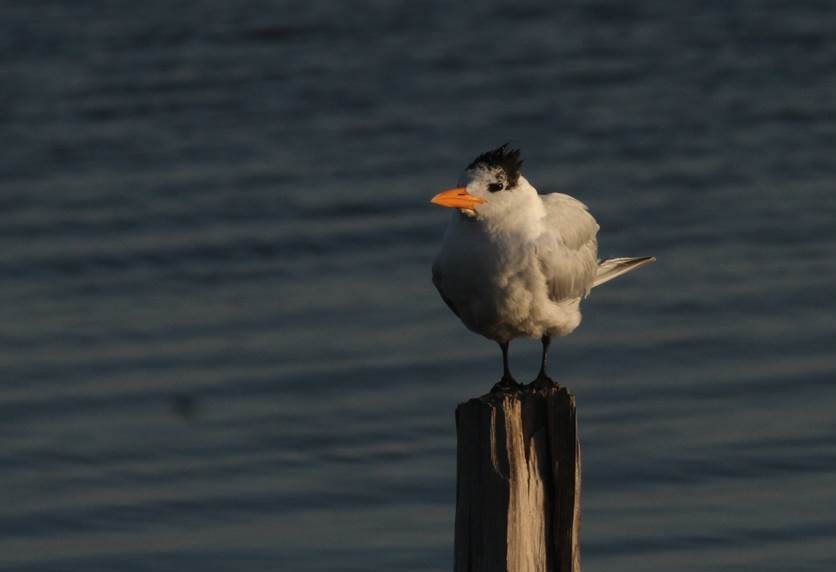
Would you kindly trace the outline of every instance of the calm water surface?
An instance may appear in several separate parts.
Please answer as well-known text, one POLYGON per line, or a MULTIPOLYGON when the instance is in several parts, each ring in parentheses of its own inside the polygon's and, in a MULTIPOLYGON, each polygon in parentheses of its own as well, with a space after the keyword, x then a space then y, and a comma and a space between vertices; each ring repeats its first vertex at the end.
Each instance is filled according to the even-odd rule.
MULTIPOLYGON (((473 156, 508 139, 523 149, 527 176, 541 191, 566 191, 587 202, 601 224, 602 255, 657 255, 659 263, 593 292, 580 330, 554 347, 554 374, 578 396, 584 452, 584 562, 588 572, 836 570, 836 385, 834 280, 836 276, 836 6, 831 2, 569 2, 560 6, 496 2, 460 8, 439 2, 252 3, 7 2, 0 5, 0 354, 0 568, 7 570, 136 570, 436 571, 452 566, 456 403, 485 391, 500 375, 496 345, 467 332, 439 300, 428 271, 449 214, 427 204, 430 196, 454 183, 473 156)), ((539 344, 523 340, 512 345, 512 366, 522 380, 536 373, 539 344)))

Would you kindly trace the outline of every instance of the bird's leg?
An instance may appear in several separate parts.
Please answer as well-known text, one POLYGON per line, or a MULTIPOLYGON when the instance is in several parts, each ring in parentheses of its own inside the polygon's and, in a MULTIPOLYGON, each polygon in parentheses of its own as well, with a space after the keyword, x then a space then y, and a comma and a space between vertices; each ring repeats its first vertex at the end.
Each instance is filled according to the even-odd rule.
POLYGON ((502 351, 503 371, 503 375, 501 379, 492 389, 493 392, 502 391, 510 391, 522 386, 513 377, 511 374, 508 361, 508 356, 509 342, 500 342, 499 344, 502 351))
POLYGON ((546 365, 549 346, 551 341, 551 337, 545 334, 541 339, 542 346, 541 367, 537 377, 533 383, 536 385, 554 383, 546 372, 546 365))
POLYGON ((546 373, 546 366, 548 351, 550 344, 551 340, 550 336, 544 335, 541 339, 542 346, 541 363, 541 367, 539 372, 538 377, 543 378, 548 377, 546 373))
POLYGON ((502 352, 503 370, 503 380, 514 380, 510 372, 508 358, 509 342, 505 342, 500 344, 502 352))

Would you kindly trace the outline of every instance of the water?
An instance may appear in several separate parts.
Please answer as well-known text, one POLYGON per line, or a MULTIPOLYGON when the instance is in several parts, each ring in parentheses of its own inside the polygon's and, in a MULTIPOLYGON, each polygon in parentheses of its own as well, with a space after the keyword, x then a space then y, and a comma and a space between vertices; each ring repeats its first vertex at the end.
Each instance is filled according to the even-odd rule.
MULTIPOLYGON (((455 466, 454 406, 486 390, 499 377, 499 350, 462 327, 435 294, 428 271, 449 214, 427 200, 454 182, 474 155, 508 140, 523 149, 527 177, 542 191, 562 190, 585 200, 600 221, 602 255, 657 255, 659 263, 594 291, 579 331, 555 345, 553 371, 578 397, 584 453, 584 560, 586 571, 702 571, 833 570, 836 566, 836 362, 833 357, 836 181, 836 12, 831 2, 570 2, 561 6, 497 2, 468 7, 429 3, 101 3, 19 2, 0 6, 0 313, 0 568, 7 570, 389 570, 426 571, 451 569, 455 466)), ((522 380, 536 373, 538 343, 512 344, 512 366, 522 380)))

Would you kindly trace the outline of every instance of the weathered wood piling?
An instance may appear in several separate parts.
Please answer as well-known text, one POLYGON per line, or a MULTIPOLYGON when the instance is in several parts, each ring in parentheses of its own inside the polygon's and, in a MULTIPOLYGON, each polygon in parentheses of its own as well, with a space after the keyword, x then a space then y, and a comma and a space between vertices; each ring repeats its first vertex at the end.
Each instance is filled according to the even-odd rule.
POLYGON ((574 395, 549 380, 509 391, 494 392, 458 405, 456 413, 458 443, 457 454, 457 497, 455 535, 455 572, 580 572, 580 515, 581 465, 574 395))

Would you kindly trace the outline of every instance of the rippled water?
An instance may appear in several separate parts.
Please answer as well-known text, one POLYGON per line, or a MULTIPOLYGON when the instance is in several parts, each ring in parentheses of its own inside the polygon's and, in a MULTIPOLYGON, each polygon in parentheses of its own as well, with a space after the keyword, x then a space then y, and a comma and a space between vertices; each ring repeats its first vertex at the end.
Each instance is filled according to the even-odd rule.
MULTIPOLYGON (((456 403, 486 390, 500 376, 497 347, 465 330, 438 299, 428 272, 449 214, 427 204, 430 196, 453 183, 474 155, 509 139, 523 150, 527 177, 542 191, 563 190, 584 200, 600 220, 602 255, 657 255, 659 263, 595 291, 580 330, 554 347, 554 372, 578 397, 584 453, 584 560, 587 571, 836 570, 836 387, 833 382, 836 172, 836 9, 832 2, 571 2, 561 6, 497 2, 465 7, 432 3, 236 3, 8 2, 0 5, 0 357, 0 568, 11 570, 446 570, 452 565, 456 403)), ((512 344, 512 366, 523 380, 537 371, 537 342, 512 344)))

